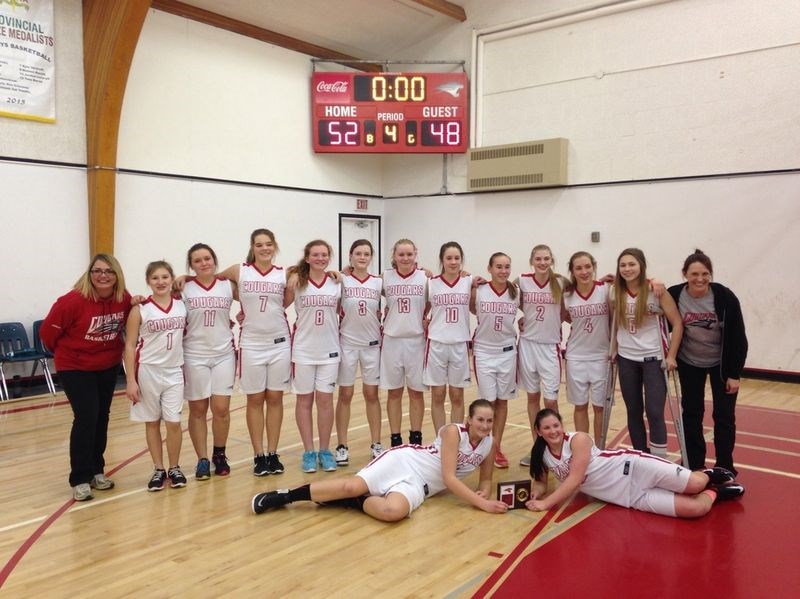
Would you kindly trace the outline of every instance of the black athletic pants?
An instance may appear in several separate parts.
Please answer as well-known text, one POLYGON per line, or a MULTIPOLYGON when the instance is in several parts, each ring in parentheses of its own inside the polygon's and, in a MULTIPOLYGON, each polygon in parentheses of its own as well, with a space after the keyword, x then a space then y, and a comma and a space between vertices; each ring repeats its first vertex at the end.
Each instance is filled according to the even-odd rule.
POLYGON ((110 369, 98 371, 58 371, 59 380, 66 393, 74 415, 70 439, 70 466, 69 485, 74 486, 91 481, 95 474, 103 473, 105 464, 103 455, 106 448, 109 413, 120 365, 116 365, 110 369))
POLYGON ((737 393, 730 394, 725 392, 725 382, 721 377, 719 365, 708 368, 693 366, 678 359, 678 372, 681 385, 683 421, 690 470, 705 468, 706 444, 703 430, 704 402, 706 379, 710 377, 713 405, 714 441, 716 465, 726 468, 736 473, 733 463, 733 453, 736 432, 735 417, 735 408, 737 393))

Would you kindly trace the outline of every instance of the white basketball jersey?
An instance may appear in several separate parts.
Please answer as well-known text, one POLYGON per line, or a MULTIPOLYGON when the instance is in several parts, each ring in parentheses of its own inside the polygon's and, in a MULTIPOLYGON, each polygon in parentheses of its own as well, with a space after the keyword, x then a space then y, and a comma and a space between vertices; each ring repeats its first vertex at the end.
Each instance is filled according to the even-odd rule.
POLYGON ((183 301, 179 299, 172 299, 168 307, 164 310, 150 297, 139 305, 141 320, 136 348, 136 363, 165 367, 178 367, 183 365, 183 339, 186 322, 187 311, 183 301))
MULTIPOLYGON (((429 495, 433 495, 445 489, 446 485, 443 480, 441 450, 442 440, 440 430, 433 444, 426 446, 410 446, 402 445, 397 448, 405 448, 404 454, 408 459, 408 466, 427 483, 429 495), (414 449, 414 451, 407 451, 407 449, 414 449)), ((483 438, 475 448, 470 442, 467 425, 456 425, 459 430, 460 436, 456 468, 456 477, 462 479, 478 468, 491 452, 492 444, 491 434, 483 438)))
POLYGON ((351 275, 342 277, 342 289, 340 335, 342 345, 357 347, 379 346, 381 338, 380 311, 383 282, 381 278, 370 275, 363 281, 351 275))
POLYGON ((292 362, 304 364, 324 364, 340 362, 340 356, 338 307, 341 296, 341 285, 326 275, 319 286, 310 279, 304 288, 296 290, 294 304, 297 317, 294 327, 292 346, 292 362))
POLYGON ((394 269, 389 269, 383 272, 383 288, 388 310, 384 322, 384 334, 393 337, 418 337, 424 333, 423 319, 426 303, 426 296, 428 280, 423 270, 414 270, 407 275, 401 275, 394 269))
POLYGON ((588 361, 605 359, 608 355, 610 340, 610 334, 608 294, 610 286, 604 283, 596 282, 589 293, 585 298, 575 289, 570 293, 564 294, 564 302, 571 319, 570 331, 566 346, 566 359, 574 361, 588 361))
MULTIPOLYGON (((653 459, 664 461, 660 458, 629 449, 601 450, 592 444, 590 461, 583 480, 579 488, 581 492, 604 501, 627 507, 631 505, 631 483, 634 468, 639 459, 653 459)), ((566 433, 560 457, 553 455, 548 447, 544 452, 544 463, 559 481, 563 482, 569 474, 572 455, 571 442, 575 435, 566 433)), ((680 468, 676 463, 671 465, 680 468)))
POLYGON ((233 336, 231 328, 230 310, 233 299, 231 281, 217 276, 207 289, 194 278, 187 278, 182 295, 187 311, 187 325, 184 337, 184 354, 197 357, 213 357, 223 355, 233 350, 233 336))
POLYGON ((505 351, 513 351, 516 344, 516 330, 514 325, 520 302, 519 291, 515 300, 510 297, 509 288, 499 293, 490 282, 481 285, 476 289, 475 306, 477 320, 478 324, 473 336, 473 347, 476 352, 481 351, 495 353, 505 351))
POLYGON ((289 341, 289 327, 284 308, 284 293, 286 285, 286 274, 283 268, 274 266, 266 272, 262 272, 253 264, 244 263, 240 267, 238 288, 240 304, 245 317, 240 330, 240 346, 249 349, 267 349, 277 343, 289 341))
POLYGON ((472 276, 461 276, 451 284, 440 275, 430 279, 428 291, 429 301, 431 306, 430 313, 431 320, 428 328, 428 339, 447 344, 466 342, 470 339, 469 303, 472 284, 472 276))
POLYGON ((626 309, 626 319, 617 329, 617 350, 618 354, 630 360, 639 361, 655 358, 661 359, 666 353, 667 341, 666 331, 662 330, 657 315, 661 313, 660 304, 651 291, 648 291, 648 311, 639 326, 635 325, 636 296, 629 293, 625 293, 626 309))
POLYGON ((535 280, 533 272, 519 276, 518 280, 521 298, 521 306, 524 317, 524 327, 520 334, 522 338, 539 343, 546 344, 561 343, 561 306, 555 302, 551 291, 549 278, 542 286, 535 280))

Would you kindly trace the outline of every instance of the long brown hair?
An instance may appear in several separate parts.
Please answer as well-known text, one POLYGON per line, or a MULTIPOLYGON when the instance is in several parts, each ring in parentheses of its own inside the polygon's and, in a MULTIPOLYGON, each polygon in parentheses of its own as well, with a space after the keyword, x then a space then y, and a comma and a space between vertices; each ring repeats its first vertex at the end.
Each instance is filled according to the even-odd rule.
POLYGON ((647 313, 648 295, 648 287, 646 275, 646 261, 643 251, 637 248, 627 248, 618 255, 614 286, 615 314, 618 328, 628 326, 626 310, 628 289, 627 282, 621 277, 619 263, 623 256, 630 255, 639 263, 640 269, 638 280, 639 288, 636 300, 636 308, 634 316, 634 324, 639 327, 647 313))
POLYGON ((255 263, 255 257, 253 247, 255 242, 255 238, 260 235, 266 235, 274 245, 274 253, 277 254, 279 250, 278 244, 272 231, 265 228, 258 228, 251 233, 250 238, 250 246, 248 250, 247 256, 245 261, 249 264, 255 263))
POLYGON ((310 271, 310 266, 307 261, 310 255, 311 248, 315 246, 325 246, 329 253, 329 258, 333 258, 333 247, 327 242, 320 239, 316 239, 309 242, 305 245, 303 257, 293 266, 287 270, 287 275, 298 274, 298 288, 302 289, 306 287, 308 283, 310 271))
MULTIPOLYGON (((512 281, 508 281, 507 285, 509 296, 512 300, 516 299, 518 294, 518 290, 516 286, 512 281)), ((511 260, 510 257, 506 254, 502 252, 496 252, 491 255, 489 260, 488 267, 491 268, 494 262, 497 258, 504 257, 508 258, 510 263, 511 260)))
POLYGON ((588 251, 578 251, 571 256, 568 263, 568 270, 570 274, 569 287, 566 291, 571 294, 576 290, 578 285, 577 280, 573 272, 574 262, 578 259, 584 257, 589 259, 591 263, 596 277, 597 267, 597 263, 595 258, 588 251))

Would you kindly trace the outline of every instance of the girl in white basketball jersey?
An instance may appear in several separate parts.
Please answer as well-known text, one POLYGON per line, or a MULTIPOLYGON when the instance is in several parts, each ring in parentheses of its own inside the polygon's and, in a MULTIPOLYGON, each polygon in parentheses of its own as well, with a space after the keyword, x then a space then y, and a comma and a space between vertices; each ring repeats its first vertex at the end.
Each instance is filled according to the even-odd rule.
POLYGON ((568 319, 571 324, 569 336, 566 345, 566 381, 567 399, 574 407, 574 422, 577 431, 589 433, 589 404, 591 403, 594 414, 593 436, 597 442, 601 435, 604 402, 607 390, 609 358, 610 330, 609 284, 596 281, 596 261, 592 255, 583 250, 572 255, 569 261, 571 284, 564 294, 564 302, 568 319))
POLYGON ((514 284, 508 281, 511 270, 511 260, 506 254, 498 252, 490 257, 488 268, 492 280, 473 288, 470 303, 470 311, 476 315, 478 323, 473 336, 473 359, 479 397, 494 402, 495 414, 493 431, 496 447, 494 462, 497 468, 507 468, 509 464, 501 449, 501 442, 507 418, 508 400, 516 398, 517 392, 517 336, 514 324, 520 303, 519 291, 514 284))
MULTIPOLYGON (((533 423, 540 406, 542 395, 546 407, 558 412, 557 400, 561 377, 560 343, 563 305, 562 298, 566 281, 552 270, 554 262, 552 252, 547 245, 537 245, 531 250, 530 263, 535 272, 521 275, 516 281, 520 290, 523 315, 520 326, 518 373, 521 386, 527 391, 529 421, 534 438, 533 423)), ((527 455, 519 463, 525 466, 529 465, 527 455)))
POLYGON ((667 435, 664 414, 667 390, 663 369, 672 370, 676 368, 676 357, 683 333, 683 323, 676 304, 669 294, 664 294, 659 298, 651 291, 646 274, 646 261, 643 252, 637 248, 628 248, 619 255, 613 291, 613 306, 616 329, 614 334, 616 359, 620 387, 626 407, 628 428, 633 448, 664 457, 667 452, 667 435), (664 314, 672 327, 671 341, 659 317, 664 314), (643 416, 646 412, 650 438, 649 449, 643 416))
POLYGON ((237 284, 243 318, 240 329, 239 354, 240 390, 247 395, 246 421, 254 453, 253 473, 257 476, 284 473, 284 468, 277 453, 283 416, 283 394, 290 388, 291 372, 291 337, 284 309, 294 300, 293 292, 286 289, 286 271, 272 262, 279 249, 274 235, 270 230, 262 228, 252 231, 250 238, 250 247, 245 263, 231 265, 221 274, 237 284), (264 436, 266 430, 267 450, 264 453, 264 436))
POLYGON ((404 445, 385 451, 354 476, 311 483, 289 490, 272 491, 255 495, 251 501, 251 508, 257 514, 297 501, 312 501, 325 505, 336 505, 356 508, 381 521, 392 522, 404 519, 427 498, 445 489, 477 508, 490 513, 505 513, 509 507, 504 503, 491 498, 493 440, 491 434, 493 423, 493 405, 485 400, 476 400, 469 406, 469 417, 465 425, 453 423, 443 427, 432 445, 404 445), (476 469, 481 473, 476 492, 472 490, 460 480, 476 469))
POLYGON ((171 296, 174 273, 172 267, 164 260, 149 263, 146 270, 146 280, 152 291, 150 297, 132 308, 126 324, 125 362, 127 383, 126 394, 132 403, 130 413, 131 420, 145 423, 146 441, 154 466, 154 472, 148 484, 148 491, 158 491, 164 488, 168 477, 172 488, 184 487, 187 481, 179 466, 179 461, 182 437, 181 416, 184 389, 182 368, 183 362, 183 349, 182 344, 187 312, 183 301, 171 296), (168 472, 164 467, 160 424, 163 419, 166 430, 166 442, 169 465, 168 472))
POLYGON ((338 443, 335 456, 338 467, 349 464, 349 451, 347 444, 351 401, 353 396, 356 372, 360 366, 367 419, 370 431, 372 458, 377 457, 383 450, 381 443, 381 411, 378 393, 381 345, 381 298, 383 283, 382 278, 371 275, 368 270, 373 254, 372 243, 364 238, 352 243, 349 254, 350 271, 341 279, 342 290, 340 334, 342 353, 338 376, 339 393, 335 411, 336 426, 338 443))
POLYGON ((318 463, 325 472, 336 471, 337 465, 330 448, 330 440, 334 420, 333 393, 336 383, 341 353, 338 315, 341 296, 341 285, 325 273, 333 254, 331 246, 323 240, 314 240, 305 245, 303 258, 294 266, 289 269, 289 275, 297 274, 298 282, 295 292, 294 306, 297 317, 294 327, 292 350, 293 380, 296 397, 295 415, 304 450, 302 461, 302 470, 307 473, 316 472, 318 463), (313 440, 313 407, 315 403, 317 410, 317 425, 319 440, 319 452, 315 452, 313 440))
POLYGON ((195 272, 195 276, 187 278, 183 286, 182 296, 187 309, 187 324, 184 340, 184 376, 185 380, 184 397, 188 400, 190 409, 188 425, 190 435, 198 460, 195 475, 197 480, 210 479, 210 466, 207 449, 207 412, 211 408, 213 446, 212 459, 216 475, 223 476, 230 474, 230 468, 225 451, 230 424, 230 403, 235 373, 235 359, 233 337, 231 329, 230 308, 236 293, 236 284, 216 274, 218 260, 213 250, 207 244, 199 243, 190 248, 187 255, 187 267, 195 272))
POLYGON ((392 268, 383 272, 383 292, 386 299, 386 311, 383 326, 384 337, 381 353, 380 387, 387 390, 387 412, 390 428, 392 447, 402 444, 401 429, 403 388, 408 388, 410 429, 409 444, 422 444, 422 423, 425 410, 423 392, 425 388, 423 381, 423 373, 425 342, 423 321, 427 295, 428 278, 425 272, 417 267, 417 248, 411 240, 401 239, 394 244, 392 252, 392 268))
POLYGON ((431 411, 434 430, 438 430, 446 423, 445 398, 449 387, 451 409, 450 422, 464 422, 464 388, 469 387, 471 383, 468 349, 470 337, 469 306, 473 283, 472 275, 462 276, 463 250, 457 242, 451 241, 440 246, 439 258, 442 270, 440 275, 431 278, 428 283, 428 328, 423 382, 431 387, 432 400, 431 411))
POLYGON ((546 408, 538 413, 535 420, 535 429, 538 435, 532 450, 531 476, 534 480, 533 498, 525 504, 530 511, 544 511, 558 506, 578 490, 597 499, 624 507, 675 517, 696 518, 706 515, 716 501, 741 497, 745 487, 734 481, 735 475, 726 469, 716 468, 693 472, 666 460, 641 452, 627 449, 599 450, 585 432, 567 433, 563 430, 560 414, 546 408), (548 471, 552 471, 561 483, 557 489, 546 496, 548 471))

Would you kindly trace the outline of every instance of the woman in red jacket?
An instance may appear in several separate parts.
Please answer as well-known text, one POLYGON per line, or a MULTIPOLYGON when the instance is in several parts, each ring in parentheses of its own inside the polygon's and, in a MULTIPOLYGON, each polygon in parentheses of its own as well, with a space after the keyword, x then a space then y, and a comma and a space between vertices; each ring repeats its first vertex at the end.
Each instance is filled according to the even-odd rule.
POLYGON ((92 489, 106 490, 113 488, 114 482, 104 476, 104 452, 106 447, 109 412, 124 347, 122 336, 126 319, 131 308, 131 297, 126 289, 122 270, 117 260, 108 254, 97 254, 91 260, 88 268, 76 283, 73 289, 54 303, 41 328, 41 340, 54 353, 57 372, 73 411, 74 417, 70 438, 70 461, 71 469, 69 480, 75 501, 84 501, 93 498, 92 489))

